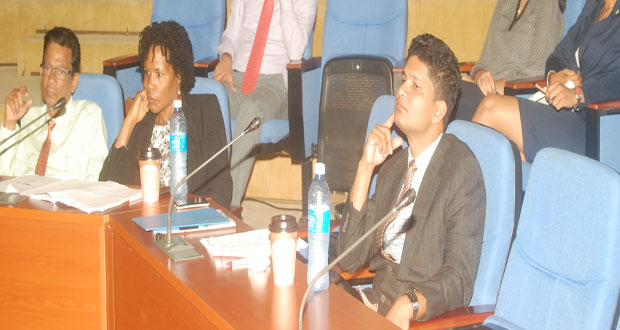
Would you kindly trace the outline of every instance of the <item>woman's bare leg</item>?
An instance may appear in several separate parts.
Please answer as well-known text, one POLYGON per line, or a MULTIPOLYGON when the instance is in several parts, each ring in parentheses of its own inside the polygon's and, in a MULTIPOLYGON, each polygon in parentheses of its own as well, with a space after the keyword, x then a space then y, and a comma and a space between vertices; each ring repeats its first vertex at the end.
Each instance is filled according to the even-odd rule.
POLYGON ((511 96, 491 95, 484 97, 477 109, 472 119, 473 122, 479 123, 492 128, 503 134, 510 140, 515 143, 520 153, 522 161, 526 162, 524 153, 522 129, 520 115, 519 106, 516 97, 511 96))

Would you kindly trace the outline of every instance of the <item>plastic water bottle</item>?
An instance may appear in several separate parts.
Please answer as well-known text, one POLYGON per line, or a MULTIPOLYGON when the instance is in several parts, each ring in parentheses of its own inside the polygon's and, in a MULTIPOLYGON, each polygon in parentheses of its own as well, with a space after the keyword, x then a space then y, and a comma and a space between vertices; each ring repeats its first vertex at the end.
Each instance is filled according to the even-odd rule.
MULTIPOLYGON (((330 234, 330 191, 327 183, 325 179, 325 165, 322 163, 316 163, 315 168, 315 177, 310 187, 308 195, 308 241, 309 245, 308 258, 308 269, 307 278, 308 284, 328 263, 329 238, 330 234)), ((322 275, 312 288, 313 291, 319 291, 326 290, 329 285, 329 278, 328 273, 322 275)))
MULTIPOLYGON (((182 111, 182 100, 174 100, 173 105, 175 109, 170 121, 170 164, 171 168, 170 183, 170 193, 172 194, 175 186, 187 175, 187 126, 186 119, 182 111)), ((186 197, 188 190, 187 183, 184 183, 178 190, 174 197, 179 198, 186 197)))

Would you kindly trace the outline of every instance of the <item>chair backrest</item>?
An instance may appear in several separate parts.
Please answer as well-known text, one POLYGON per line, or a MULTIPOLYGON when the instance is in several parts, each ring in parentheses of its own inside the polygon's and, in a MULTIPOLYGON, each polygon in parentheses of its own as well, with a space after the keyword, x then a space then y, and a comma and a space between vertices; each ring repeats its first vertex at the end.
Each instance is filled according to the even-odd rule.
POLYGON ((226 15, 226 0, 185 0, 181 1, 159 0, 154 0, 152 13, 151 22, 159 22, 172 20, 177 22, 185 28, 188 34, 193 47, 194 57, 195 61, 208 57, 217 56, 217 51, 225 25, 226 15))
POLYGON ((506 328, 535 329, 610 329, 620 287, 620 175, 602 163, 570 152, 551 148, 546 148, 537 153, 533 164, 516 234, 507 263, 494 315, 488 318, 484 324, 506 328))
POLYGON ((338 56, 361 55, 379 56, 389 59, 393 65, 405 56, 407 21, 407 0, 401 0, 328 0, 326 6, 322 51, 322 68, 331 59, 338 56))
POLYGON ((213 80, 209 78, 200 77, 196 77, 196 82, 194 88, 190 92, 190 94, 213 94, 217 97, 221 110, 225 128, 227 142, 231 142, 231 129, 229 111, 227 94, 225 89, 222 84, 217 81, 213 80))
POLYGON ((338 57, 329 61, 325 68, 323 75, 319 112, 318 161, 325 164, 328 184, 331 190, 342 191, 349 191, 353 182, 359 161, 362 155, 364 146, 364 131, 367 126, 370 111, 375 101, 379 96, 393 93, 392 65, 387 59, 371 57, 338 57))
POLYGON ((520 210, 522 194, 521 183, 521 162, 516 146, 500 133, 488 127, 467 121, 455 120, 449 124, 446 133, 452 134, 468 145, 478 161, 483 175, 486 194, 486 213, 481 255, 472 298, 469 306, 492 305, 496 303, 505 264, 507 259, 516 219, 520 210))
POLYGON ((563 36, 565 36, 568 31, 574 24, 577 20, 582 11, 583 8, 587 0, 567 0, 565 9, 563 14, 564 18, 564 27, 563 36))
POLYGON ((79 100, 83 99, 91 101, 97 104, 101 108, 106 127, 108 149, 112 146, 121 128, 124 118, 124 104, 122 91, 120 85, 116 79, 110 76, 101 74, 93 74, 81 73, 78 86, 73 96, 74 99, 79 100))
MULTIPOLYGON (((192 45, 194 57, 194 62, 206 58, 217 58, 218 53, 217 51, 225 25, 226 15, 226 0, 185 0, 181 1, 159 0, 154 0, 153 3, 151 22, 159 22, 172 20, 177 22, 183 26, 187 32, 192 45)), ((116 70, 116 77, 122 87, 125 99, 135 96, 137 92, 143 89, 141 75, 138 67, 131 67, 123 69, 116 70)))

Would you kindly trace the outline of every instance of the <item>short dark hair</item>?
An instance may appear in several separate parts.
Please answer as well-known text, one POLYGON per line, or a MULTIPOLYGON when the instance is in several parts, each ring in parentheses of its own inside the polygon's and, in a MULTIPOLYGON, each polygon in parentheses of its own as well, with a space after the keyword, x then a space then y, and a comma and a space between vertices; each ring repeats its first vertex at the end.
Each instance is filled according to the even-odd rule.
POLYGON ((422 34, 412 40, 408 51, 407 60, 412 56, 416 56, 423 63, 427 66, 429 73, 435 92, 435 100, 444 100, 447 105, 447 111, 443 121, 447 123, 451 115, 458 96, 461 77, 458 66, 458 60, 450 48, 441 40, 430 34, 422 34))
POLYGON ((183 26, 174 21, 165 21, 160 23, 155 22, 145 28, 140 34, 139 49, 139 54, 140 68, 143 69, 149 51, 153 46, 153 53, 155 46, 160 46, 163 55, 173 67, 175 74, 179 74, 181 78, 181 91, 188 92, 193 88, 195 83, 193 47, 186 31, 183 26))
POLYGON ((80 72, 81 60, 81 55, 80 44, 78 39, 76 35, 70 29, 63 27, 54 27, 45 34, 44 41, 43 57, 42 62, 44 61, 45 53, 47 46, 51 43, 56 43, 71 50, 71 71, 76 72, 80 72))

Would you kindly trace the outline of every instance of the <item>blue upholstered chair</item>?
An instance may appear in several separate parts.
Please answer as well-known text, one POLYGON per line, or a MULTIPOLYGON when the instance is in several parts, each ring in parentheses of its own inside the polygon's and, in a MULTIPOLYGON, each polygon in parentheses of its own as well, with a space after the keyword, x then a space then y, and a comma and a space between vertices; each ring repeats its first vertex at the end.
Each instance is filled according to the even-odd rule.
POLYGON ((401 0, 378 1, 370 0, 328 0, 326 6, 322 54, 322 59, 314 58, 304 62, 289 65, 289 101, 290 152, 294 160, 302 161, 302 185, 303 201, 307 199, 307 191, 312 177, 311 166, 309 160, 312 155, 312 146, 317 143, 319 128, 319 104, 323 69, 331 59, 343 56, 377 56, 388 59, 395 66, 403 66, 406 43, 407 13, 407 1, 401 0))
MULTIPOLYGON (((473 296, 469 306, 495 305, 515 225, 515 221, 518 217, 521 203, 521 194, 520 161, 516 147, 508 139, 498 132, 478 124, 457 120, 448 125, 446 133, 452 134, 468 145, 476 157, 480 165, 484 180, 486 193, 486 215, 481 256, 478 271, 475 282, 473 296)), ((391 114, 394 110, 395 96, 384 95, 378 98, 373 106, 369 119, 366 139, 374 126, 383 123, 391 114)), ((372 179, 369 196, 374 195, 376 175, 372 179)), ((393 130, 393 137, 398 134, 393 130)), ((402 147, 407 147, 406 141, 402 147)))
MULTIPOLYGON (((217 51, 225 25, 226 15, 226 0, 185 0, 181 1, 159 0, 153 0, 153 6, 151 22, 176 21, 185 28, 192 44, 194 56, 196 75, 207 76, 208 72, 214 68, 218 56, 217 51)), ((103 61, 104 73, 117 78, 123 89, 125 99, 132 97, 143 88, 141 76, 139 71, 137 55, 132 56, 123 56, 103 61)))
POLYGON ((466 121, 456 120, 449 124, 446 133, 452 134, 468 145, 478 160, 484 179, 486 195, 486 213, 481 255, 472 298, 469 306, 492 305, 496 303, 498 293, 513 234, 521 207, 522 192, 521 185, 521 163, 516 146, 500 133, 482 125, 466 121))
POLYGON ((495 329, 607 329, 611 327, 620 288, 620 177, 614 170, 597 161, 562 150, 547 148, 540 151, 534 160, 515 238, 507 263, 494 315, 486 319, 484 326, 495 329))
POLYGON ((213 80, 209 78, 200 77, 196 77, 195 87, 190 91, 190 94, 213 94, 216 96, 219 103, 222 114, 223 119, 225 128, 227 142, 231 142, 231 131, 230 118, 228 104, 228 100, 227 96, 226 91, 222 84, 217 81, 213 80))
POLYGON ((79 100, 83 99, 91 101, 97 104, 101 108, 106 127, 108 149, 112 146, 121 128, 124 118, 124 105, 121 87, 116 79, 106 75, 81 73, 79 83, 73 97, 74 99, 79 100))

